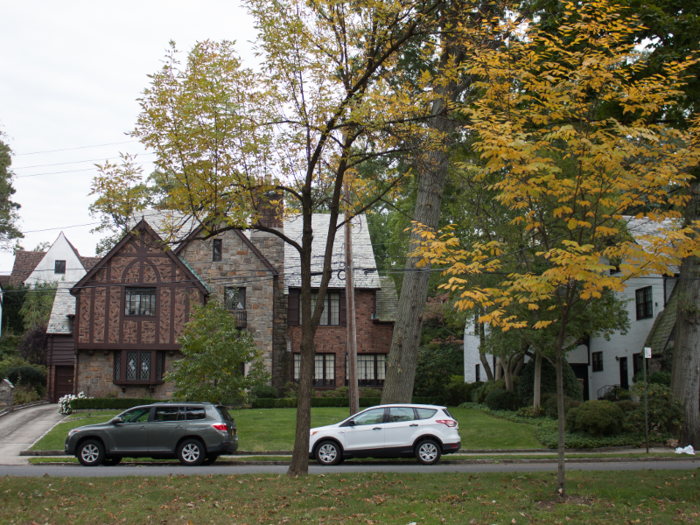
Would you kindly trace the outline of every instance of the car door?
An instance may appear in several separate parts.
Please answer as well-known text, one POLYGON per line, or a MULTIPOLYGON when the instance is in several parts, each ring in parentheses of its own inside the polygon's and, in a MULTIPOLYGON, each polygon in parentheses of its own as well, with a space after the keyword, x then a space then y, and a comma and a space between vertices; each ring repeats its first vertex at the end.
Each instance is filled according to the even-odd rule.
POLYGON ((344 427, 344 438, 345 443, 344 447, 347 452, 354 452, 367 451, 384 448, 384 420, 385 408, 379 408, 368 410, 359 414, 353 418, 354 425, 344 427))
POLYGON ((174 453, 178 442, 185 435, 184 412, 180 406, 161 406, 155 408, 154 416, 151 422, 148 423, 148 436, 149 452, 152 454, 167 453, 174 453))
POLYGON ((113 443, 113 447, 112 451, 125 455, 129 453, 138 454, 148 454, 148 432, 147 427, 149 418, 151 411, 151 407, 141 407, 130 410, 121 415, 122 422, 115 424, 109 433, 113 443))
POLYGON ((392 449, 400 450, 412 447, 414 441, 418 434, 419 423, 416 419, 413 407, 389 407, 387 421, 384 426, 384 434, 385 448, 389 451, 392 449))

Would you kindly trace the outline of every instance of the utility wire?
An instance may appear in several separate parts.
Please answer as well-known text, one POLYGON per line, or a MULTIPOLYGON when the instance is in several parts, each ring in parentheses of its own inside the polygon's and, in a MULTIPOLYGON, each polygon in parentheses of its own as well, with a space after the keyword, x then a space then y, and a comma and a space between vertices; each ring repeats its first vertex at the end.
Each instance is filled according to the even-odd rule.
POLYGON ((32 155, 58 152, 79 150, 106 146, 126 144, 132 143, 139 142, 138 140, 129 140, 131 141, 118 142, 87 146, 83 146, 71 148, 58 149, 54 150, 48 150, 16 154, 12 155, 15 157, 32 155))

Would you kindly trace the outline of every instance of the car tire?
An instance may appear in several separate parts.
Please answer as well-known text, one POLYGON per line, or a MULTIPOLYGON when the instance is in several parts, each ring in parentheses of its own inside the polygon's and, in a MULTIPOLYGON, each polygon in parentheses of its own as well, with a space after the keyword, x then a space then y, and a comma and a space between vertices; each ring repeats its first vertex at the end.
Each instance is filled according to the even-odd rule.
POLYGON ((425 439, 416 445, 415 454, 417 459, 420 464, 427 465, 437 464, 441 456, 440 445, 432 439, 425 439))
POLYGON ((77 451, 77 456, 80 462, 84 466, 97 466, 104 462, 105 456, 104 446, 99 440, 89 439, 80 444, 77 451))
POLYGON ((218 453, 213 455, 210 455, 206 457, 202 464, 205 465, 211 465, 216 462, 216 461, 219 457, 218 453))
POLYGON ((118 464, 122 461, 122 457, 106 457, 103 462, 103 465, 108 466, 114 466, 118 464))
POLYGON ((206 453, 204 446, 198 439, 185 439, 179 446, 177 452, 177 456, 181 464, 188 466, 196 466, 200 465, 205 461, 206 453))
POLYGON ((331 466, 339 464, 342 460, 342 449, 335 441, 327 440, 318 444, 315 451, 315 458, 322 466, 331 466))

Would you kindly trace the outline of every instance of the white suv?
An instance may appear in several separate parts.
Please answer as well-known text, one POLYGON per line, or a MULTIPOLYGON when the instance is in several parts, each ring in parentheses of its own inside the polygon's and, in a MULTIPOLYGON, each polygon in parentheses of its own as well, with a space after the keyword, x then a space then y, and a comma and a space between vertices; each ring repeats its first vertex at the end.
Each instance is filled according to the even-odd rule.
POLYGON ((335 465, 348 458, 363 457, 416 457, 419 463, 430 465, 438 462, 442 454, 447 454, 459 451, 461 443, 457 422, 444 406, 397 404, 371 407, 337 424, 310 429, 310 456, 323 465, 335 465))

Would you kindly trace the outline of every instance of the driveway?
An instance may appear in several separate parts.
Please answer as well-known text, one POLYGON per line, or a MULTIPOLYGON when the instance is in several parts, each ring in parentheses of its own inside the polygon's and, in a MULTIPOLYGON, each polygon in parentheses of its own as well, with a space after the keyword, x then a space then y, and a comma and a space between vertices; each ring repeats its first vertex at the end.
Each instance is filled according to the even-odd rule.
POLYGON ((37 406, 16 411, 0 418, 0 465, 27 465, 27 458, 18 456, 20 452, 29 448, 56 424, 62 420, 65 416, 58 413, 58 404, 50 404, 37 406))

